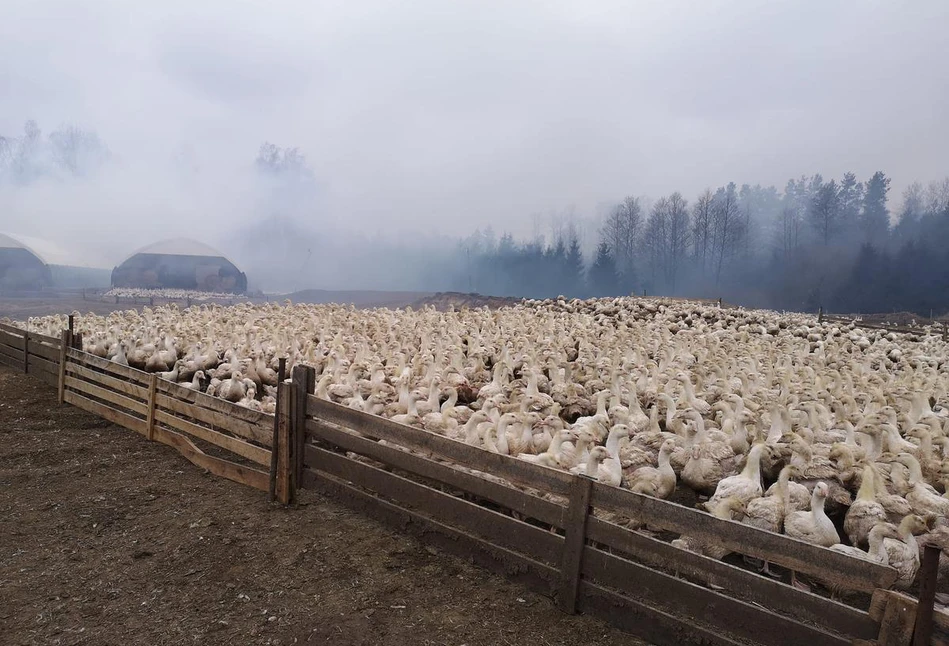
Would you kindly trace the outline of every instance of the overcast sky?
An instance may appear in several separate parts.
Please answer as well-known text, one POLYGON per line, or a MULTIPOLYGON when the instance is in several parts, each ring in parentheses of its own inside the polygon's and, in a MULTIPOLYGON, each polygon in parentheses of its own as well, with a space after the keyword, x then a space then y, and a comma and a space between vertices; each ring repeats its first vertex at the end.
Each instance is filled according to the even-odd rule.
POLYGON ((0 217, 22 232, 39 233, 64 216, 129 237, 137 229, 116 217, 134 216, 144 239, 162 228, 208 235, 249 212, 245 172, 262 140, 302 148, 315 172, 322 195, 312 217, 352 223, 367 230, 467 232, 480 224, 527 232, 531 214, 575 205, 581 215, 628 193, 657 196, 679 189, 690 199, 703 188, 731 181, 783 185, 788 177, 819 172, 831 178, 851 169, 864 179, 880 168, 894 178, 894 199, 910 180, 928 181, 949 174, 949 85, 944 77, 949 54, 949 1, 889 1, 513 2, 418 0, 410 2, 175 0, 147 3, 118 0, 6 0, 0 20, 0 134, 18 135, 26 118, 35 118, 46 132, 68 121, 97 130, 124 168, 85 186, 0 191, 0 217))

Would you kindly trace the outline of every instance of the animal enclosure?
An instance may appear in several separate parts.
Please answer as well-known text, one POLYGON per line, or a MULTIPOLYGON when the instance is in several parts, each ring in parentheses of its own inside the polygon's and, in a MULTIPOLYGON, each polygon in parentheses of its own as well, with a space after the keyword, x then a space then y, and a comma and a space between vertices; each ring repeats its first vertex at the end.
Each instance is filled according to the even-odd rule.
POLYGON ((267 492, 272 482, 278 499, 289 502, 297 488, 309 488, 334 497, 450 551, 509 575, 542 594, 554 597, 565 611, 596 615, 656 643, 847 644, 859 639, 902 644, 931 631, 933 643, 947 643, 949 624, 944 616, 932 614, 932 599, 917 601, 887 590, 897 577, 891 568, 579 476, 481 449, 437 434, 350 409, 315 396, 314 370, 297 365, 289 380, 278 384, 276 416, 266 415, 83 352, 67 329, 59 339, 0 325, 0 362, 58 388, 61 399, 179 451, 186 459, 215 474, 267 492), (630 528, 640 527, 686 535, 820 579, 830 577, 851 589, 873 593, 869 607, 858 608, 813 594, 709 557, 690 552, 630 528))

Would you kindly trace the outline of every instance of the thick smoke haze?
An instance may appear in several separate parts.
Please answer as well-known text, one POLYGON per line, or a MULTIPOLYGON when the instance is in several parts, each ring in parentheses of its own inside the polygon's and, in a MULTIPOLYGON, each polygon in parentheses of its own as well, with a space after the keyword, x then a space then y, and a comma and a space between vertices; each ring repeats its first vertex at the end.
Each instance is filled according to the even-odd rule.
POLYGON ((6 3, 0 23, 0 137, 23 138, 25 121, 36 120, 44 139, 68 123, 96 134, 109 155, 76 173, 47 172, 52 160, 26 182, 0 178, 0 230, 47 239, 74 252, 73 263, 111 267, 136 248, 163 237, 189 236, 205 240, 246 265, 251 281, 271 290, 313 287, 408 289, 434 285, 422 256, 456 253, 456 238, 487 227, 523 238, 549 233, 551 213, 575 221, 588 264, 592 262, 599 220, 628 194, 657 198, 680 190, 691 202, 703 189, 734 182, 783 188, 788 178, 820 173, 829 180, 851 172, 864 181, 882 168, 891 179, 890 212, 897 213, 901 193, 914 181, 928 182, 947 175, 949 88, 940 78, 949 53, 949 4, 941 0, 912 2, 600 2, 591 7, 575 2, 199 2, 131 3, 99 0, 6 3), (263 141, 300 151, 309 170, 306 183, 262 174, 255 161, 263 141))

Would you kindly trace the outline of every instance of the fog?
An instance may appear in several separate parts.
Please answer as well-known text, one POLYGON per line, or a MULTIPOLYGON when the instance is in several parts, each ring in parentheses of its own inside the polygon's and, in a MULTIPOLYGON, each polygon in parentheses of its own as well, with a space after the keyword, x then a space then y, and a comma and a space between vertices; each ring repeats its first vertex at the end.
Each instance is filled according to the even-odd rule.
MULTIPOLYGON (((552 246, 567 230, 576 232, 586 269, 592 264, 603 220, 626 196, 642 196, 646 221, 653 203, 679 190, 692 207, 702 190, 736 184, 784 189, 789 178, 821 174, 827 181, 851 172, 863 183, 880 170, 890 179, 888 211, 895 225, 905 191, 917 180, 924 186, 947 175, 949 86, 940 80, 949 53, 945 32, 949 7, 943 0, 901 4, 885 2, 602 2, 591 8, 572 2, 471 3, 167 2, 152 6, 100 1, 14 2, 0 19, 0 135, 6 139, 6 172, 0 175, 0 231, 42 238, 73 253, 72 263, 111 267, 137 248, 161 238, 189 235, 219 248, 247 271, 251 284, 269 290, 313 288, 420 289, 477 288, 517 292, 521 286, 473 277, 470 233, 487 229, 552 246), (69 125, 96 138, 68 165, 48 137, 69 125), (303 156, 294 172, 262 170, 256 160, 265 141, 303 156), (12 164, 31 119, 42 132, 26 166, 12 164)), ((755 296, 742 278, 767 265, 773 253, 773 212, 745 242, 760 262, 734 266, 710 285, 708 279, 644 280, 655 268, 642 248, 637 254, 637 278, 621 288, 692 295, 727 293, 750 303, 795 307, 807 305, 755 296)), ((857 235, 845 243, 853 262, 862 241, 857 235)), ((846 275, 851 265, 826 270, 846 275)))

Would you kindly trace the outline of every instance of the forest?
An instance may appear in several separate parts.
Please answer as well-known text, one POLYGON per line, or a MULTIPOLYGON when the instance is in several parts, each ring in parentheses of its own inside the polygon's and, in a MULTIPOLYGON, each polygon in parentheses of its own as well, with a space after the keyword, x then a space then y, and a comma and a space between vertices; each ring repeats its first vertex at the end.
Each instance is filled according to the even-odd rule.
POLYGON ((910 311, 924 316, 945 314, 949 308, 949 179, 909 185, 891 211, 890 178, 880 170, 862 181, 850 172, 835 180, 816 174, 789 180, 782 190, 769 186, 730 183, 715 189, 704 189, 691 202, 678 191, 655 200, 631 196, 617 202, 598 222, 595 247, 586 260, 581 253, 582 228, 576 222, 560 223, 549 233, 519 242, 507 233, 497 238, 492 230, 477 231, 458 243, 452 289, 492 294, 540 297, 642 294, 718 298, 741 305, 787 310, 851 313, 910 311))
MULTIPOLYGON (((746 183, 707 188, 690 197, 678 191, 655 199, 633 193, 588 215, 571 210, 544 216, 524 214, 534 222, 533 235, 520 239, 484 226, 461 238, 441 232, 419 236, 407 221, 401 238, 390 232, 345 229, 342 220, 320 212, 320 183, 301 150, 265 142, 245 164, 256 185, 246 213, 209 213, 208 218, 229 223, 214 242, 233 252, 255 288, 273 291, 314 288, 476 292, 487 295, 543 298, 640 294, 711 298, 741 305, 785 310, 860 313, 907 311, 926 316, 949 313, 949 179, 907 185, 898 197, 891 194, 891 180, 882 170, 862 179, 849 172, 836 179, 816 174, 789 179, 783 188, 746 183)), ((121 163, 93 130, 66 124, 44 136, 36 122, 28 121, 19 136, 0 137, 0 190, 16 190, 44 179, 44 190, 53 191, 64 182, 85 182, 121 163)), ((173 181, 183 176, 180 161, 173 181)), ((451 225, 451 213, 440 218, 451 225)))

